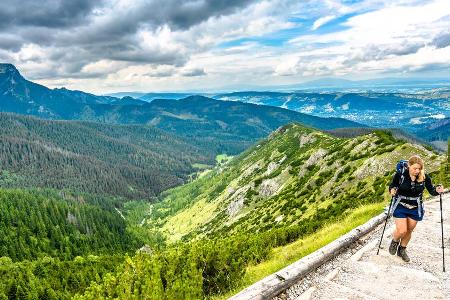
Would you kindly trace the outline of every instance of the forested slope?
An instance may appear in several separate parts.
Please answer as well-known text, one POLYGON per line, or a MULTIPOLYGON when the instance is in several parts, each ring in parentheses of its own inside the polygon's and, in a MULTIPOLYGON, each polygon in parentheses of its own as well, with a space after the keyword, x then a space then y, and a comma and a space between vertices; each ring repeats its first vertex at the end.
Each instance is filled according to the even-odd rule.
POLYGON ((207 149, 198 147, 181 138, 166 133, 154 127, 142 125, 115 125, 76 121, 52 121, 11 114, 0 113, 0 187, 47 187, 60 189, 67 188, 78 191, 102 194, 118 195, 133 198, 155 197, 163 190, 186 182, 190 174, 196 171, 194 164, 213 164, 215 155, 207 149))

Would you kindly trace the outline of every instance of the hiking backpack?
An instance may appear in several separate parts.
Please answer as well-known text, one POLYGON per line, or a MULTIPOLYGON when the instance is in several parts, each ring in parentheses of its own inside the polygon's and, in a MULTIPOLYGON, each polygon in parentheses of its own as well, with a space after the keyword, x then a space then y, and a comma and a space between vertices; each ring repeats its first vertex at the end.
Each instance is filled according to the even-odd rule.
POLYGON ((397 163, 396 167, 396 171, 401 177, 400 181, 400 185, 403 183, 404 179, 404 175, 403 175, 405 171, 408 167, 408 161, 406 160, 401 160, 397 163))

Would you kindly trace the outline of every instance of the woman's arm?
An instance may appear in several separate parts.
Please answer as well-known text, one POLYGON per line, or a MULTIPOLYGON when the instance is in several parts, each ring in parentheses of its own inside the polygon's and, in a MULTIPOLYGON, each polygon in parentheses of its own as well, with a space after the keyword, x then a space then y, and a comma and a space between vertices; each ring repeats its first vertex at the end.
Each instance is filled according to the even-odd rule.
POLYGON ((389 186, 389 191, 393 197, 395 195, 397 190, 398 190, 400 182, 400 174, 396 172, 393 177, 392 181, 389 186), (394 189, 396 190, 393 190, 394 189))
POLYGON ((425 177, 425 186, 428 191, 431 195, 436 196, 440 194, 436 191, 436 188, 432 183, 431 177, 426 174, 425 177))

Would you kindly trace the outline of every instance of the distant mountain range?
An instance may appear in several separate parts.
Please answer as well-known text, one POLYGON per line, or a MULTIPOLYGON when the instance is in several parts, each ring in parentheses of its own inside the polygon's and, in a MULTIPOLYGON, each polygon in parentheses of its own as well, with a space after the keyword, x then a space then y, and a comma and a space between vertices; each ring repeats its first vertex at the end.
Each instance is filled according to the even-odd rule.
POLYGON ((120 97, 131 97, 148 102, 150 102, 156 99, 168 99, 177 100, 185 98, 189 96, 195 95, 208 96, 213 96, 214 94, 203 93, 197 94, 199 93, 169 93, 171 92, 164 93, 166 92, 158 93, 153 93, 131 92, 129 93, 125 92, 121 92, 117 93, 108 94, 105 96, 120 97))
POLYGON ((340 118, 321 118, 285 109, 239 102, 221 101, 201 96, 191 96, 177 101, 156 99, 149 103, 129 97, 119 98, 96 96, 91 94, 63 89, 52 90, 24 79, 13 65, 3 63, 0 67, 0 111, 12 112, 36 116, 49 119, 84 120, 117 124, 144 124, 151 125, 180 136, 186 137, 201 147, 207 147, 218 153, 228 153, 235 154, 240 152, 259 139, 268 135, 271 131, 284 124, 292 122, 297 122, 320 129, 330 129, 346 127, 358 127, 365 126, 355 122, 340 118))
MULTIPOLYGON (((363 80, 352 80, 330 77, 295 84, 283 85, 249 86, 237 89, 243 91, 248 90, 262 92, 270 91, 291 92, 334 92, 338 91, 343 92, 364 92, 368 91, 389 92, 403 92, 407 93, 413 91, 420 91, 424 89, 450 89, 450 79, 446 78, 383 78, 363 80)), ((116 93, 106 94, 108 96, 119 97, 130 96, 134 98, 149 101, 160 98, 169 99, 181 99, 191 95, 199 93, 185 92, 161 92, 157 93, 135 92, 120 92, 116 93)), ((236 91, 236 88, 224 88, 222 92, 210 92, 200 93, 202 96, 214 97, 215 95, 233 93, 229 91, 236 91)))
POLYGON ((429 88, 450 87, 450 79, 446 78, 383 78, 364 80, 350 80, 338 78, 323 78, 310 81, 304 83, 285 86, 282 88, 301 89, 320 89, 333 88, 334 90, 339 89, 359 88, 372 89, 402 87, 414 88, 429 87, 429 88))
MULTIPOLYGON (((370 126, 382 128, 398 127, 414 135, 418 138, 433 143, 438 149, 445 150, 447 146, 446 140, 450 137, 450 132, 441 121, 450 116, 450 80, 443 78, 388 78, 356 81, 334 78, 324 78, 315 81, 283 87, 267 87, 266 90, 271 88, 275 91, 249 91, 215 94, 207 94, 216 99, 231 101, 235 101, 280 107, 322 117, 339 117, 355 121, 370 126), (290 90, 297 90, 299 91, 288 92, 275 90, 290 90)), ((139 94, 140 100, 151 101, 158 97, 168 99, 179 99, 188 94, 178 93, 139 94)))
MULTIPOLYGON (((330 77, 309 81, 303 83, 278 86, 269 86, 248 88, 243 90, 253 90, 258 92, 277 91, 284 93, 299 92, 356 92, 365 92, 369 91, 373 92, 394 93, 398 92, 409 93, 412 91, 419 92, 424 89, 450 89, 450 79, 446 78, 384 78, 364 80, 351 80, 339 78, 334 78, 330 77)), ((205 93, 198 93, 180 92, 176 93, 170 92, 161 92, 157 93, 153 92, 148 93, 142 92, 120 92, 116 93, 106 94, 106 96, 119 97, 119 98, 127 96, 150 102, 155 99, 172 99, 176 100, 184 98, 188 96, 196 94, 214 98, 220 94, 231 94, 234 92, 229 92, 215 93, 211 92, 205 93)))
POLYGON ((217 99, 242 102, 281 107, 321 117, 329 116, 349 119, 373 127, 391 128, 398 127, 427 141, 446 140, 450 137, 450 132, 443 127, 441 120, 450 117, 450 89, 439 89, 418 93, 390 93, 368 92, 358 93, 336 92, 294 92, 290 93, 274 92, 240 92, 216 95, 217 99), (436 134, 426 134, 431 126, 436 134))
MULTIPOLYGON (((191 96, 187 93, 119 93, 120 98, 109 96, 97 96, 92 94, 64 89, 50 89, 24 79, 12 64, 0 64, 0 111, 4 111, 28 114, 51 119, 86 120, 122 124, 150 124, 179 135, 188 137, 202 143, 209 136, 213 139, 220 138, 223 142, 212 147, 218 152, 225 151, 236 153, 284 123, 295 121, 321 129, 332 129, 342 127, 360 127, 362 123, 366 126, 389 128, 397 127, 417 136, 421 139, 446 147, 447 143, 441 143, 448 139, 450 134, 446 124, 440 122, 450 116, 450 89, 439 89, 410 92, 264 92, 247 91, 214 95, 214 99, 198 95, 191 96), (239 111, 239 121, 233 109, 239 111), (283 110, 276 110, 267 106, 278 107, 283 110), (291 114, 291 110, 302 114, 291 114), (275 113, 284 117, 274 117, 275 113), (139 100, 130 95, 139 96, 139 100), (230 106, 230 100, 236 103, 230 106), (336 119, 319 119, 331 117, 336 119), (243 103, 259 104, 258 106, 243 103)), ((319 85, 342 86, 350 83, 346 80, 324 79, 314 83, 319 85)), ((403 82, 392 77, 381 81, 363 81, 368 84, 377 82, 394 83, 403 82)), ((435 79, 408 79, 410 83, 431 82, 435 79)))

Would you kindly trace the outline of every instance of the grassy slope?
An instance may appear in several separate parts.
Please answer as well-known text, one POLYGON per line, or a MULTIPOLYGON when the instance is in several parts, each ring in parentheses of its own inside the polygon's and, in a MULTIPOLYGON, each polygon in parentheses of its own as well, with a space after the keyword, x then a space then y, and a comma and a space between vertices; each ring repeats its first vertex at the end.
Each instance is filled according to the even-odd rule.
POLYGON ((228 293, 213 297, 212 299, 227 299, 240 291, 246 287, 283 268, 324 246, 350 231, 354 228, 365 223, 371 218, 379 214, 383 209, 384 203, 368 204, 356 209, 350 214, 339 222, 328 224, 315 233, 287 245, 272 249, 269 258, 265 261, 256 265, 252 265, 247 268, 246 273, 241 283, 228 293))
POLYGON ((336 215, 348 215, 355 207, 387 200, 386 185, 389 181, 396 163, 400 159, 415 154, 422 155, 427 163, 427 170, 435 170, 441 158, 422 147, 396 140, 383 132, 379 132, 355 138, 346 139, 333 137, 317 131, 297 125, 287 125, 274 133, 266 140, 259 143, 233 160, 191 183, 171 190, 164 194, 164 201, 156 205, 149 219, 149 224, 162 230, 169 241, 176 241, 182 238, 187 239, 228 235, 240 232, 259 232, 306 222, 330 211, 336 215), (229 212, 234 205, 235 212, 229 212))

